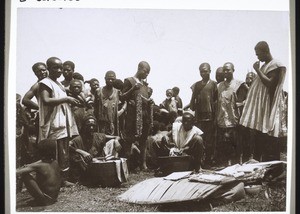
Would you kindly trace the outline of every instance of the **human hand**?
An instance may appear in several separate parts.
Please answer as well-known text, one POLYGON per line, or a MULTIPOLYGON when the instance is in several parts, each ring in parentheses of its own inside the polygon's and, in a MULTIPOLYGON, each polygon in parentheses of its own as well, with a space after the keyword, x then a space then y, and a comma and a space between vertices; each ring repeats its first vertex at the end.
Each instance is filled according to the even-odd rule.
POLYGON ((141 87, 139 83, 137 83, 133 86, 133 90, 137 90, 141 88, 139 87, 141 87))
POLYGON ((93 109, 94 102, 93 104, 93 102, 89 102, 88 104, 87 102, 87 109, 93 109))
POLYGON ((74 104, 72 105, 77 105, 81 102, 80 101, 73 97, 69 96, 67 97, 66 98, 67 103, 74 104))
POLYGON ((115 145, 115 149, 117 152, 121 151, 122 147, 120 143, 117 139, 115 139, 114 144, 115 145))
POLYGON ((260 66, 260 61, 256 61, 253 65, 254 70, 257 72, 259 70, 260 66))
POLYGON ((178 154, 182 155, 184 153, 185 149, 184 148, 180 148, 182 149, 179 149, 178 154))
POLYGON ((190 147, 188 146, 186 146, 180 149, 181 153, 185 153, 186 151, 190 149, 190 147))
POLYGON ((167 145, 167 143, 168 145, 170 140, 169 137, 167 135, 165 136, 163 136, 162 141, 163 139, 163 143, 167 145))
POLYGON ((149 103, 150 105, 154 104, 154 100, 151 98, 149 98, 149 103))
POLYGON ((84 157, 84 160, 87 164, 91 162, 93 158, 92 157, 89 153, 88 155, 84 155, 83 159, 84 157))

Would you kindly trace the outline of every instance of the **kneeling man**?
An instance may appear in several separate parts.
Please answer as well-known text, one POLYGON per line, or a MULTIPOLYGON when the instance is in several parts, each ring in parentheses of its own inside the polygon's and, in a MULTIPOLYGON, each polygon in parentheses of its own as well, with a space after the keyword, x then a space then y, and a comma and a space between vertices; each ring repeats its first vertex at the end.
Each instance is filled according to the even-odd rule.
POLYGON ((161 148, 168 148, 170 157, 171 156, 190 155, 192 159, 192 169, 198 172, 201 167, 202 158, 204 149, 203 140, 201 136, 204 133, 200 129, 194 126, 194 116, 192 112, 187 111, 183 113, 182 122, 174 122, 172 128, 171 132, 166 136, 162 138, 161 144, 161 148))

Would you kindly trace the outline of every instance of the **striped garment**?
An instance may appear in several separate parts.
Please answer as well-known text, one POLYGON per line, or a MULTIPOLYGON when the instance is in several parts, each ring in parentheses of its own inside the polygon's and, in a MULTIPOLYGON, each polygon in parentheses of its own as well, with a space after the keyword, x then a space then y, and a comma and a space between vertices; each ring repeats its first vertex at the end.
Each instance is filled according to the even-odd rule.
MULTIPOLYGON (((255 79, 250 87, 245 103, 244 109, 242 115, 240 119, 240 124, 251 129, 257 130, 263 133, 266 133, 271 136, 276 137, 286 136, 286 127, 284 127, 281 119, 283 111, 283 95, 282 91, 285 75, 285 70, 278 75, 280 75, 271 106, 270 101, 269 89, 264 85, 259 77, 255 79)), ((265 75, 274 70, 280 67, 285 68, 279 61, 273 59, 273 60, 268 63, 263 64, 260 69, 265 75)))

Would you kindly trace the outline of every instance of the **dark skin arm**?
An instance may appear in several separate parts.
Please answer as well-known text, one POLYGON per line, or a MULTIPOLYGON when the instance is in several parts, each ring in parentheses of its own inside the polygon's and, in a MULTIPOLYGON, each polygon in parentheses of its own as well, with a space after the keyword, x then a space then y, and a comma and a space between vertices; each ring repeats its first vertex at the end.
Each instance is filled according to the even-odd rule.
POLYGON ((36 167, 35 166, 39 164, 40 162, 41 164, 41 160, 38 161, 27 165, 26 165, 23 167, 17 169, 16 172, 17 177, 18 175, 22 175, 24 173, 28 173, 32 172, 36 170, 36 167))
POLYGON ((272 88, 276 86, 279 78, 279 75, 280 73, 285 71, 287 69, 284 67, 280 67, 276 69, 275 70, 270 72, 266 75, 261 72, 259 68, 260 62, 258 61, 253 64, 253 67, 255 71, 256 71, 259 77, 264 85, 269 88, 272 88))
POLYGON ((40 88, 39 86, 41 100, 47 105, 52 106, 56 106, 63 103, 69 103, 74 105, 78 105, 80 102, 76 99, 72 97, 69 96, 60 98, 52 98, 51 95, 51 91, 48 87, 43 84, 40 84, 40 88))
POLYGON ((130 82, 127 80, 125 80, 124 83, 124 87, 123 92, 120 96, 120 100, 128 100, 132 94, 133 92, 134 91, 139 89, 140 88, 140 84, 137 83, 133 86, 131 86, 130 82))
POLYGON ((249 87, 248 88, 247 84, 243 83, 245 84, 243 84, 238 88, 237 93, 237 106, 239 107, 244 105, 244 102, 246 98, 249 87))
POLYGON ((24 96, 22 102, 23 105, 31 109, 33 109, 38 110, 39 108, 37 104, 31 100, 35 95, 36 94, 38 93, 39 87, 38 83, 37 83, 33 85, 30 89, 24 96))
POLYGON ((93 157, 92 158, 91 154, 81 149, 78 149, 74 148, 70 143, 69 147, 71 151, 75 152, 80 155, 81 155, 85 163, 89 163, 91 162, 93 157))
POLYGON ((127 102, 124 102, 123 106, 122 107, 118 112, 117 115, 118 113, 118 117, 122 115, 125 111, 127 108, 127 102))
POLYGON ((182 101, 180 98, 176 101, 178 101, 178 108, 182 109, 183 106, 182 101))
POLYGON ((196 99, 198 92, 198 84, 197 84, 198 82, 194 84, 194 87, 192 91, 192 95, 191 100, 189 106, 184 107, 186 108, 188 107, 192 110, 195 111, 195 107, 196 99))
POLYGON ((167 148, 172 147, 176 145, 172 142, 172 131, 169 131, 166 136, 162 137, 166 139, 165 140, 166 145, 162 145, 167 147, 169 147, 167 148))
POLYGON ((165 105, 165 101, 164 101, 158 106, 161 108, 166 109, 165 105))
MULTIPOLYGON (((190 103, 189 108, 194 111, 195 109, 195 105, 194 107, 195 103, 196 97, 195 89, 192 94, 191 100, 190 103)), ((184 107, 187 108, 187 107, 188 106, 184 107)))
POLYGON ((114 139, 118 140, 122 139, 118 136, 108 135, 105 135, 106 139, 111 140, 109 139, 114 139))

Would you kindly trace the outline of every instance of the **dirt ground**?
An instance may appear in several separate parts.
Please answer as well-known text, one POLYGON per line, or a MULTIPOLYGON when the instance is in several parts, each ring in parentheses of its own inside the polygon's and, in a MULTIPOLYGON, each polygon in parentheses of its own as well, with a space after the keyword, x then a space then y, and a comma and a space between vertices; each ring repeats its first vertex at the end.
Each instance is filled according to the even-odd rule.
MULTIPOLYGON (((25 212, 107 212, 145 212, 194 211, 209 211, 213 212, 240 211, 285 211, 286 207, 286 184, 285 180, 274 184, 263 184, 262 190, 256 195, 248 195, 242 200, 226 204, 213 201, 200 201, 185 203, 181 203, 161 205, 144 205, 130 204, 118 201, 116 197, 126 191, 133 185, 146 179, 154 177, 154 171, 144 172, 133 173, 129 175, 129 181, 123 184, 118 188, 90 188, 80 185, 76 185, 70 188, 62 188, 57 201, 55 204, 47 206, 36 206, 28 192, 24 189, 20 192, 16 194, 16 211, 25 212)), ((286 161, 286 156, 284 153, 282 159, 286 161)))

